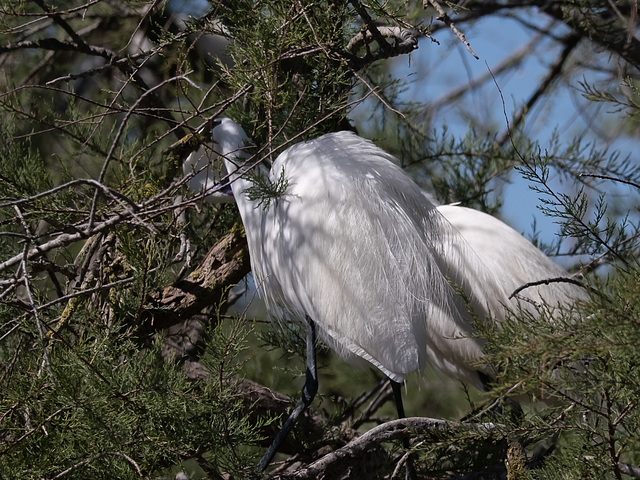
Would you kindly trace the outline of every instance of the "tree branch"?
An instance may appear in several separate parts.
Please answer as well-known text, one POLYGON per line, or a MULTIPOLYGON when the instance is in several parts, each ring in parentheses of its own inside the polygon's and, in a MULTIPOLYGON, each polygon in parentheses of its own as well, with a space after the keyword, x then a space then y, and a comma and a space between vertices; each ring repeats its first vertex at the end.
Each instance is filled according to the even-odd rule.
POLYGON ((393 27, 384 26, 380 27, 376 27, 377 35, 372 34, 369 30, 359 33, 350 40, 346 48, 348 52, 355 54, 361 48, 375 39, 379 44, 380 40, 388 48, 382 48, 375 52, 370 52, 364 57, 360 58, 361 61, 368 63, 384 58, 388 58, 408 53, 418 48, 415 32, 411 30, 398 27, 393 27), (390 45, 384 38, 390 38, 395 40, 394 45, 390 45))
MULTIPOLYGON (((561 53, 549 69, 546 75, 534 93, 530 97, 526 103, 520 109, 511 122, 510 130, 513 131, 521 124, 525 116, 546 91, 557 77, 562 73, 562 69, 569 57, 571 53, 578 44, 582 36, 577 33, 571 33, 563 41, 565 46, 561 53)), ((496 144, 502 146, 510 139, 511 132, 508 129, 496 139, 496 144)))
POLYGON ((177 281, 174 285, 168 286, 161 292, 151 294, 146 303, 144 314, 148 319, 143 328, 153 331, 169 327, 200 313, 207 307, 215 307, 224 299, 228 286, 236 284, 250 271, 248 252, 246 246, 246 238, 242 229, 234 228, 217 243, 207 254, 199 266, 186 279, 177 281))
POLYGON ((459 429, 487 432, 495 430, 496 426, 490 423, 483 423, 471 425, 424 417, 410 417, 387 422, 372 429, 351 441, 346 445, 325 455, 311 464, 292 473, 274 476, 272 480, 300 480, 333 477, 339 471, 345 471, 355 460, 360 458, 373 448, 390 441, 397 440, 410 436, 427 434, 436 437, 444 433, 459 429))
POLYGON ((351 39, 347 45, 346 50, 351 56, 350 62, 355 71, 378 60, 409 53, 418 48, 417 39, 414 31, 405 28, 385 26, 377 26, 364 7, 358 0, 352 0, 351 3, 360 16, 366 27, 366 30, 364 30, 351 39), (375 40, 380 48, 374 52, 367 51, 365 57, 357 57, 356 54, 359 49, 375 40), (395 40, 393 45, 389 44, 385 38, 391 38, 395 40))
POLYGON ((427 9, 429 5, 433 6, 437 10, 439 15, 436 19, 441 21, 449 27, 465 46, 469 52, 477 59, 480 59, 477 55, 472 49, 464 34, 458 29, 450 18, 445 11, 437 1, 433 0, 424 0, 423 8, 427 9))
POLYGON ((598 43, 612 53, 619 55, 635 67, 640 69, 640 41, 632 34, 635 29, 633 25, 620 25, 619 12, 604 4, 599 5, 600 10, 596 11, 587 8, 583 9, 570 3, 560 1, 545 2, 545 1, 536 2, 542 11, 570 26, 580 35, 598 43))

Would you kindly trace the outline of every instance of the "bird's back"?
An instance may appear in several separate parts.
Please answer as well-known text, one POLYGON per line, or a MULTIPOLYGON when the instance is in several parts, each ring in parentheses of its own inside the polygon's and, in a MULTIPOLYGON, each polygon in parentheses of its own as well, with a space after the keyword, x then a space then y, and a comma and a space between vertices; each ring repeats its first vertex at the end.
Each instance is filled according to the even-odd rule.
MULTIPOLYGON (((460 235, 445 221, 415 183, 392 162, 392 157, 371 143, 349 132, 339 132, 293 146, 277 158, 271 170, 272 181, 279 180, 282 170, 288 183, 285 194, 274 200, 260 216, 262 223, 258 237, 250 241, 253 270, 270 311, 282 311, 301 320, 307 314, 317 323, 322 337, 345 358, 360 357, 375 365, 394 380, 401 381, 407 373, 423 368, 427 356, 446 373, 478 385, 477 369, 468 365, 480 356, 480 340, 469 337, 473 325, 465 304, 446 279, 456 282, 460 273, 444 255, 448 244, 460 240, 460 235)), ((481 304, 486 300, 478 298, 471 301, 481 304)))

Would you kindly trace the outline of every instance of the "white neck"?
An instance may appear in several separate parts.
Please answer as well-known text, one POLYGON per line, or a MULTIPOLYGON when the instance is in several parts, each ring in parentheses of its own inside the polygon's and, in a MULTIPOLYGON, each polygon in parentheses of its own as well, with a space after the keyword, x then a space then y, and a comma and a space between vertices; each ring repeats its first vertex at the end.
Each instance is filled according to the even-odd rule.
POLYGON ((227 171, 229 175, 229 181, 244 224, 251 223, 251 218, 258 214, 257 202, 250 200, 244 192, 248 188, 254 185, 247 177, 247 171, 250 165, 246 165, 247 161, 250 157, 246 150, 249 139, 245 132, 238 124, 227 118, 220 119, 220 124, 213 128, 212 133, 213 139, 215 146, 214 150, 221 154, 227 171))

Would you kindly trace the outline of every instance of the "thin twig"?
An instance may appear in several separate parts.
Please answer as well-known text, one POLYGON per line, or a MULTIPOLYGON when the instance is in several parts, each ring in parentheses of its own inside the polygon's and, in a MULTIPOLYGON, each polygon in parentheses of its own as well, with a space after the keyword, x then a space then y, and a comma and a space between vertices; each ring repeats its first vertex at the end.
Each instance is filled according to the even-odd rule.
POLYGON ((529 288, 542 285, 549 285, 555 283, 567 283, 575 285, 583 288, 587 288, 584 283, 569 277, 557 277, 528 282, 520 286, 513 291, 509 297, 509 299, 512 299, 522 291, 529 288))
MULTIPOLYGON (((164 81, 142 93, 142 94, 129 109, 121 121, 120 125, 103 164, 98 178, 99 182, 102 182, 106 174, 108 166, 112 158, 120 139, 124 133, 128 120, 135 112, 138 105, 145 101, 146 97, 155 95, 155 91, 163 86, 176 80, 181 79, 189 81, 185 75, 180 75, 164 80, 164 81)), ((91 227, 93 223, 97 206, 97 189, 93 197, 89 218, 89 227, 91 227)))
POLYGON ((460 40, 465 46, 468 51, 472 54, 474 58, 479 59, 478 55, 473 51, 469 43, 466 39, 465 35, 458 29, 442 7, 437 1, 433 0, 424 0, 423 8, 427 9, 429 5, 433 6, 437 11, 439 15, 437 18, 448 26, 460 40))
MULTIPOLYGON (((54 383, 55 381, 55 376, 51 367, 49 357, 47 351, 48 347, 48 343, 45 337, 45 333, 43 328, 35 301, 32 294, 26 262, 23 255, 20 269, 22 273, 23 284, 30 308, 36 324, 36 327, 42 348, 43 362, 42 366, 46 369, 54 383)), ((17 206, 13 207, 22 226, 29 238, 33 238, 28 226, 20 210, 17 206)), ((31 241, 24 246, 27 251, 29 243, 35 243, 31 241)), ((36 244, 36 250, 39 250, 39 246, 36 244)))
POLYGON ((2 456, 12 449, 15 446, 21 442, 26 438, 35 432, 39 430, 42 426, 50 421, 55 417, 62 412, 66 410, 66 408, 62 407, 44 419, 37 427, 33 427, 26 432, 6 447, 0 452, 0 456, 2 456))
POLYGON ((540 176, 536 170, 520 151, 515 143, 513 136, 512 126, 507 113, 505 100, 497 80, 488 66, 491 75, 500 97, 503 111, 503 116, 507 126, 506 133, 512 147, 517 157, 522 163, 538 180, 544 187, 544 192, 551 197, 570 212, 572 218, 575 220, 587 231, 613 256, 621 261, 624 265, 628 265, 629 262, 611 247, 598 233, 593 231, 585 224, 583 219, 577 216, 571 211, 568 208, 565 201, 554 191, 550 188, 545 180, 540 176))
POLYGON ((640 184, 627 180, 611 176, 606 175, 596 174, 581 173, 578 177, 590 177, 613 181, 616 182, 632 186, 640 190, 640 184))
POLYGON ((68 474, 98 459, 108 455, 117 456, 123 458, 134 467, 135 470, 139 477, 144 477, 141 470, 140 466, 129 456, 121 452, 111 451, 108 452, 103 452, 92 456, 83 460, 52 477, 51 476, 51 480, 56 480, 62 478, 68 474))

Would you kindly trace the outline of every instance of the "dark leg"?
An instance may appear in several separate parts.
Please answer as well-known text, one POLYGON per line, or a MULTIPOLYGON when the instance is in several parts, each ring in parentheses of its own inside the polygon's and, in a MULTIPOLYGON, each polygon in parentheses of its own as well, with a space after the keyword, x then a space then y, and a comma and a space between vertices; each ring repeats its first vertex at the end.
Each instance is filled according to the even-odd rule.
POLYGON ((306 378, 300 399, 277 435, 253 471, 258 474, 265 470, 272 460, 280 445, 292 429, 301 413, 310 405, 317 391, 318 387, 315 346, 316 339, 315 324, 313 320, 307 316, 306 319, 306 378))
MULTIPOLYGON (((405 415, 402 399, 402 394, 401 390, 402 386, 400 383, 390 380, 395 401, 398 415, 399 418, 406 418, 405 415)), ((411 456, 408 456, 406 462, 406 473, 405 480, 416 480, 417 476, 414 468, 411 456)), ((403 447, 407 450, 409 450, 410 446, 409 438, 405 437, 403 440, 403 447)))

